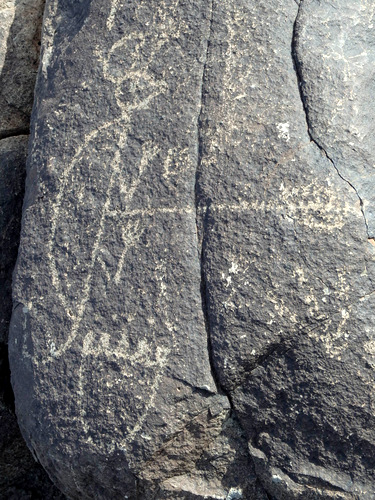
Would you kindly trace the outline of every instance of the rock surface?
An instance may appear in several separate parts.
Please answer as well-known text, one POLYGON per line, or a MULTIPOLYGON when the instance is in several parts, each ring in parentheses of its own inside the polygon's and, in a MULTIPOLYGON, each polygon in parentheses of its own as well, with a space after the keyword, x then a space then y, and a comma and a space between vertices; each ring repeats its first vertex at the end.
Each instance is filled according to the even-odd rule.
POLYGON ((374 400, 370 382, 374 377, 374 249, 371 232, 374 182, 373 139, 364 113, 373 84, 371 68, 357 73, 358 57, 373 57, 369 23, 374 7, 356 0, 346 7, 334 1, 274 2, 253 2, 220 3, 214 11, 213 27, 207 66, 201 138, 200 205, 203 216, 203 262, 215 370, 223 387, 231 396, 234 408, 249 439, 249 448, 262 484, 275 498, 375 498, 374 455, 374 400), (338 38, 348 74, 343 74, 342 60, 336 51, 338 38))
POLYGON ((15 276, 10 355, 18 418, 25 440, 59 487, 71 498, 190 499, 375 499, 374 406, 372 384, 374 377, 374 174, 372 122, 373 5, 362 0, 328 0, 190 1, 47 1, 40 71, 36 91, 20 250, 15 276))
POLYGON ((12 271, 16 260, 18 248, 21 223, 21 212, 24 193, 25 169, 28 136, 18 136, 4 139, 0 141, 0 231, 1 238, 0 255, 0 280, 1 284, 0 293, 0 307, 1 311, 0 324, 0 344, 6 344, 8 339, 9 324, 12 308, 11 290, 12 278, 12 271))
POLYGON ((0 110, 0 138, 22 133, 28 133, 30 120, 30 116, 33 103, 35 79, 39 64, 40 34, 44 4, 46 0, 0 0, 0 110))
POLYGON ((41 498, 48 500, 63 500, 63 496, 52 484, 45 472, 32 456, 25 443, 20 433, 14 411, 13 393, 11 389, 7 347, 9 323, 12 309, 11 288, 12 272, 17 255, 17 251, 21 221, 21 212, 24 189, 26 155, 28 136, 8 137, 0 141, 0 273, 0 498, 10 500, 21 500, 41 498))
POLYGON ((26 1, 9 1, 0 0, 0 498, 8 500, 45 499, 62 499, 63 495, 55 488, 42 468, 31 455, 20 433, 14 411, 14 400, 10 382, 7 345, 9 324, 12 308, 11 288, 12 274, 17 255, 21 222, 21 212, 24 190, 26 155, 30 115, 33 99, 33 92, 38 62, 38 44, 43 2, 38 0, 26 1))
POLYGON ((210 27, 210 9, 207 2, 143 2, 139 4, 97 1, 89 2, 48 2, 45 21, 41 69, 37 87, 22 234, 14 293, 11 348, 12 372, 19 422, 25 438, 57 485, 71 498, 117 498, 142 496, 203 498, 208 494, 225 499, 232 488, 251 497, 258 487, 241 429, 235 431, 228 399, 217 387, 210 366, 207 334, 201 294, 201 268, 198 250, 195 202, 196 173, 198 160, 198 120, 201 107, 202 81, 210 27))

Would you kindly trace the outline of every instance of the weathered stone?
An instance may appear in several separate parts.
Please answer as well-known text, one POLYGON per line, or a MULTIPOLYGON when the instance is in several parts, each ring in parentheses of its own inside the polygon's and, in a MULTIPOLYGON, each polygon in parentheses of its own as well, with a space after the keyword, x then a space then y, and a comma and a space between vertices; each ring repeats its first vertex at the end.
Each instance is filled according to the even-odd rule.
POLYGON ((231 395, 235 410, 248 436, 250 453, 255 459, 257 474, 268 492, 278 498, 375 498, 374 459, 373 363, 374 321, 374 247, 368 241, 373 206, 373 153, 371 123, 364 112, 372 86, 371 67, 356 73, 357 56, 372 58, 371 34, 367 27, 374 8, 361 1, 347 3, 310 1, 292 2, 216 2, 204 90, 205 99, 201 119, 201 159, 199 179, 200 211, 202 215, 203 261, 214 366, 222 385, 231 395), (342 74, 342 61, 336 52, 338 40, 346 40, 343 56, 349 77, 342 74), (357 127, 357 134, 340 133, 348 122, 357 127))
POLYGON ((31 455, 20 433, 14 411, 13 393, 11 389, 7 347, 8 337, 8 330, 12 307, 11 288, 12 272, 16 260, 21 222, 21 210, 23 198, 27 143, 30 114, 33 100, 33 91, 38 63, 38 45, 42 11, 44 2, 39 0, 26 1, 10 0, 0 0, 0 236, 0 498, 10 500, 37 498, 50 499, 62 499, 63 495, 55 488, 42 468, 31 455))
POLYGON ((210 28, 210 5, 202 0, 128 3, 96 0, 89 2, 48 2, 45 20, 41 69, 37 86, 22 235, 16 275, 10 352, 18 418, 25 438, 57 485, 71 498, 134 498, 152 479, 154 487, 177 494, 172 478, 183 475, 190 486, 187 493, 203 499, 207 492, 204 486, 214 483, 224 499, 233 488, 248 489, 257 483, 243 437, 235 443, 225 432, 231 404, 217 388, 211 371, 201 293, 201 272, 196 227, 195 188, 198 157, 198 120, 201 107, 202 80, 210 28), (207 450, 224 439, 229 440, 222 451, 229 457, 215 475, 204 466, 194 465, 207 450), (199 429, 187 432, 200 417, 199 429), (174 436, 182 434, 186 438, 183 444, 174 436))
POLYGON ((30 117, 33 101, 33 95, 35 80, 39 62, 40 36, 41 24, 45 0, 0 0, 0 123, 0 138, 10 136, 20 132, 27 133, 29 127, 30 117))
POLYGON ((78 2, 50 0, 47 5, 41 67, 37 85, 21 243, 16 273, 10 351, 18 416, 25 439, 56 483, 70 498, 193 499, 375 499, 373 381, 374 377, 374 252, 372 228, 373 199, 371 117, 371 71, 356 62, 371 59, 371 21, 374 11, 370 3, 305 0, 148 1, 96 0, 78 2))

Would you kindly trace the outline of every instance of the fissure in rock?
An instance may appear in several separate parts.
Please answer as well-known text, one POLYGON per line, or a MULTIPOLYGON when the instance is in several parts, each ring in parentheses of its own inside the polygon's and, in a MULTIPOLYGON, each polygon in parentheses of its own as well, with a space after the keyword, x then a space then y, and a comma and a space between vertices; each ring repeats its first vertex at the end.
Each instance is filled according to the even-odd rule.
POLYGON ((200 260, 201 274, 201 283, 200 287, 202 308, 203 312, 207 337, 207 345, 212 376, 214 380, 219 393, 223 392, 221 388, 216 374, 212 357, 212 350, 210 326, 207 299, 207 288, 204 267, 204 234, 205 218, 207 215, 207 207, 201 207, 201 196, 199 182, 199 177, 201 169, 203 152, 202 125, 202 118, 204 106, 205 90, 205 82, 207 78, 207 64, 209 53, 214 11, 214 1, 212 0, 210 6, 210 13, 208 35, 206 43, 204 60, 202 73, 200 99, 200 108, 197 123, 197 166, 195 184, 195 195, 196 221, 198 245, 198 256, 200 260))
POLYGON ((23 127, 21 128, 14 129, 10 130, 7 130, 0 132, 0 140, 7 139, 12 137, 16 137, 24 135, 29 135, 30 131, 29 127, 23 127))
POLYGON ((370 237, 368 223, 365 214, 363 201, 354 185, 349 180, 344 177, 335 163, 326 150, 316 137, 314 137, 309 117, 309 111, 305 96, 303 94, 303 90, 305 82, 301 69, 301 62, 298 57, 297 44, 297 34, 300 14, 305 0, 300 0, 297 14, 293 28, 293 34, 291 48, 291 53, 294 67, 297 79, 299 93, 304 111, 306 121, 307 133, 312 143, 315 144, 331 164, 340 178, 350 186, 354 191, 360 202, 360 207, 364 221, 367 235, 370 240, 370 237))

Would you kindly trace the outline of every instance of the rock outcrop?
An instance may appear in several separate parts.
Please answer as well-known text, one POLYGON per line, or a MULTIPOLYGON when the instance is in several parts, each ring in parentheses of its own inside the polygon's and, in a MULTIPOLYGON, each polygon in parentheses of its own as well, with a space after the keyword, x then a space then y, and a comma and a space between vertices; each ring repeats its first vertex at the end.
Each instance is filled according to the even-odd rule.
POLYGON ((44 2, 37 0, 14 0, 10 1, 0 0, 0 499, 27 499, 31 498, 62 499, 63 497, 49 480, 41 466, 37 464, 25 444, 19 430, 14 412, 13 394, 11 389, 7 347, 9 323, 12 309, 11 287, 12 273, 17 255, 21 222, 21 210, 23 201, 26 155, 28 139, 30 116, 33 100, 34 85, 38 66, 41 19, 44 2))
POLYGON ((40 69, 36 88, 20 246, 13 290, 14 305, 9 347, 17 414, 24 438, 59 488, 70 498, 303 500, 375 499, 374 406, 372 386, 374 375, 374 151, 371 131, 373 74, 372 20, 375 12, 370 2, 326 0, 192 1, 47 0, 40 69))

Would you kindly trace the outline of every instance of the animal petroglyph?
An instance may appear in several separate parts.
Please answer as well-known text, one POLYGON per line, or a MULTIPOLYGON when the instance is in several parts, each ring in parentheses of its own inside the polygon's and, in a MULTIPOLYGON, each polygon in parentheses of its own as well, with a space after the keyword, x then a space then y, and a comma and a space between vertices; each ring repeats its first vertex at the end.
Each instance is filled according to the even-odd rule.
MULTIPOLYGON (((159 290, 155 306, 160 311, 159 318, 168 333, 169 341, 164 345, 159 345, 152 334, 145 339, 140 338, 137 345, 129 345, 128 333, 125 328, 114 341, 106 330, 85 331, 84 320, 91 298, 95 267, 100 266, 107 284, 106 289, 121 289, 127 253, 136 247, 145 230, 145 224, 155 215, 179 214, 183 217, 191 216, 195 210, 193 206, 179 207, 134 208, 133 202, 152 163, 160 153, 160 148, 151 141, 144 142, 140 148, 136 170, 128 171, 123 159, 131 146, 128 139, 134 113, 151 108, 154 100, 168 89, 164 79, 157 79, 135 56, 125 72, 120 55, 132 50, 139 55, 142 50, 152 48, 151 61, 158 57, 158 52, 169 40, 168 30, 163 36, 147 37, 143 34, 126 34, 119 38, 105 54, 99 47, 94 50, 104 79, 113 85, 113 93, 120 113, 116 118, 93 129, 87 133, 72 157, 68 157, 59 182, 59 189, 52 204, 50 237, 48 241, 48 265, 52 284, 63 308, 70 327, 65 339, 49 341, 48 358, 41 361, 46 365, 63 357, 72 346, 77 350, 77 341, 81 347, 81 358, 77 384, 78 409, 86 439, 90 442, 89 427, 85 419, 90 407, 86 396, 85 385, 93 379, 92 367, 94 363, 98 377, 96 385, 101 387, 100 376, 105 371, 109 412, 116 412, 116 421, 124 422, 123 441, 115 445, 124 451, 140 430, 153 403, 169 356, 176 346, 174 318, 169 318, 168 308, 164 303, 167 293, 161 268, 154 278, 158 284, 159 290), (90 152, 96 150, 99 157, 107 159, 106 184, 100 186, 100 208, 93 207, 94 219, 89 222, 93 229, 93 236, 90 240, 83 269, 83 277, 77 284, 80 292, 72 297, 69 293, 69 284, 64 281, 72 279, 61 270, 59 260, 63 250, 60 244, 62 236, 60 222, 70 220, 73 228, 76 214, 70 213, 68 187, 84 169, 89 176, 92 163, 86 163, 90 152), (139 408, 138 419, 133 423, 124 407, 115 408, 117 403, 110 398, 121 386, 130 388, 134 384, 142 384, 146 398, 135 403, 139 408), (114 263, 111 255, 107 256, 105 243, 112 220, 121 221, 121 226, 115 229, 112 237, 118 237, 121 250, 114 263), (134 375, 125 369, 121 377, 111 367, 119 363, 123 366, 141 366, 144 373, 141 381, 134 380, 134 375), (122 208, 113 209, 113 201, 116 197, 122 208), (124 99, 124 86, 129 90, 130 98, 124 99)), ((164 162, 166 178, 180 175, 179 168, 186 168, 186 148, 179 151, 175 148, 169 150, 164 162)), ((114 1, 107 20, 108 30, 114 29, 116 13, 122 2, 114 1)), ((90 197, 83 185, 77 196, 79 210, 90 204, 90 197)), ((47 67, 50 52, 46 52, 43 69, 47 67)), ((168 16, 171 30, 175 29, 172 16, 168 16)), ((66 131, 68 138, 70 131, 69 126, 66 131)))

